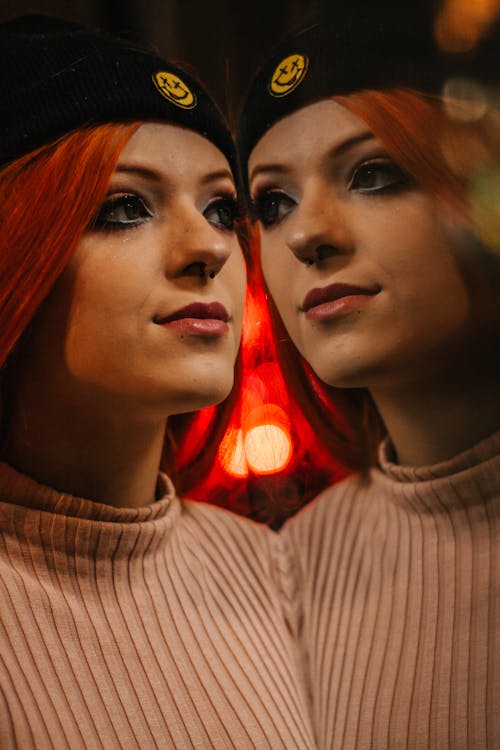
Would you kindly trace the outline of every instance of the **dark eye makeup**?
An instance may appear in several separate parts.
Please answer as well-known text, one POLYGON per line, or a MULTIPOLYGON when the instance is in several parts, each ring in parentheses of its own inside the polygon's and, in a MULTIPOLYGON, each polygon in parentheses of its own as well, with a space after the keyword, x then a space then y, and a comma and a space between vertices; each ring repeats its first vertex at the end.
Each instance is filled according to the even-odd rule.
MULTIPOLYGON (((351 169, 346 178, 346 187, 348 192, 355 192, 366 196, 396 193, 405 189, 413 184, 413 179, 391 159, 385 156, 369 159, 357 164, 351 169)), ((298 202, 280 188, 272 186, 268 187, 263 186, 252 199, 250 211, 252 221, 260 221, 264 229, 269 229, 284 219, 298 202)))
POLYGON ((144 199, 135 194, 124 193, 112 196, 103 202, 91 225, 93 229, 105 231, 114 231, 137 227, 152 217, 152 214, 144 199))
POLYGON ((410 176, 399 167, 395 162, 388 158, 379 158, 368 160, 354 167, 350 172, 348 190, 366 194, 388 192, 395 192, 409 186, 412 181, 410 176))
POLYGON ((203 214, 207 221, 214 226, 219 229, 227 231, 234 231, 236 220, 240 217, 241 213, 237 199, 231 195, 223 195, 213 198, 204 210, 203 214))
POLYGON ((295 205, 295 200, 282 190, 265 188, 261 191, 252 199, 250 211, 252 221, 260 221, 266 229, 280 222, 295 205))
MULTIPOLYGON (((152 218, 153 214, 146 202, 141 196, 131 193, 124 193, 111 196, 104 201, 91 223, 90 228, 96 231, 119 231, 137 227, 152 218)), ((221 195, 212 199, 203 211, 203 215, 210 224, 219 229, 226 231, 233 231, 235 222, 240 215, 239 205, 234 195, 221 195)))

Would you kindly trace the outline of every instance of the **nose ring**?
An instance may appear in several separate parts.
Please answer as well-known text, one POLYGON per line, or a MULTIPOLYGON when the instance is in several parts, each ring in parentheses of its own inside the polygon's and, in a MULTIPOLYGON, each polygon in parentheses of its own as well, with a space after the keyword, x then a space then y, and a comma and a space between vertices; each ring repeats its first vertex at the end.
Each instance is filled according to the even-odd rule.
POLYGON ((201 265, 200 263, 200 268, 199 277, 205 279, 207 275, 210 279, 214 279, 217 273, 213 270, 206 274, 206 265, 207 264, 203 263, 201 265))

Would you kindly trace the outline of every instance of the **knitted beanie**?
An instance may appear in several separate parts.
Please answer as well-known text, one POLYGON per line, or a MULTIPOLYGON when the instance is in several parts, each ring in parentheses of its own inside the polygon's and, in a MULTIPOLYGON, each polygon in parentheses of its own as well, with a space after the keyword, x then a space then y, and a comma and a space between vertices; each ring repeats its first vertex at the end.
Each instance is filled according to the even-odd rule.
POLYGON ((86 28, 76 23, 40 15, 28 15, 0 24, 0 166, 76 128, 109 121, 160 120, 186 127, 198 132, 216 145, 225 155, 234 171, 236 162, 233 141, 222 114, 200 83, 186 70, 165 61, 145 45, 86 28))
POLYGON ((285 38, 258 72, 249 89, 239 119, 238 142, 241 165, 245 168, 250 152, 265 132, 280 119, 305 106, 321 99, 366 89, 379 89, 394 86, 411 87, 421 91, 439 93, 450 76, 473 76, 480 81, 498 83, 500 54, 498 27, 494 27, 477 48, 466 54, 446 54, 436 44, 434 32, 434 7, 431 1, 394 2, 390 0, 368 3, 364 0, 332 0, 331 6, 303 27, 285 38))

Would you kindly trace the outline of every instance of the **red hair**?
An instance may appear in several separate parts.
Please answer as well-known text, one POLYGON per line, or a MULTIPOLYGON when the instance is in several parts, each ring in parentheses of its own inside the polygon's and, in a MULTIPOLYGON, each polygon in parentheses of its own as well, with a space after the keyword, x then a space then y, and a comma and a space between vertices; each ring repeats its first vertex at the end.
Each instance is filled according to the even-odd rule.
POLYGON ((104 197, 119 154, 138 125, 105 124, 72 132, 54 143, 42 147, 21 157, 0 171, 0 321, 0 369, 7 359, 40 305, 52 288, 104 197))
POLYGON ((344 96, 335 96, 334 100, 365 121, 396 162, 405 170, 426 190, 460 210, 469 211, 471 181, 480 169, 491 167, 492 160, 497 160, 500 155, 498 125, 492 112, 475 113, 465 101, 417 92, 409 89, 396 88, 389 90, 367 90, 344 96))
MULTIPOLYGON (((222 408, 226 413, 212 407, 190 418, 183 432, 186 437, 178 455, 176 485, 195 498, 221 504, 276 526, 325 487, 353 471, 362 470, 375 462, 379 443, 384 433, 384 427, 367 389, 336 389, 321 382, 291 342, 270 296, 266 294, 259 263, 249 263, 249 296, 244 326, 241 361, 242 372, 230 398, 222 408), (235 449, 230 436, 245 428, 245 415, 253 396, 253 381, 263 369, 266 373, 264 403, 278 403, 289 417, 293 457, 283 470, 270 475, 256 475, 248 465, 246 474, 236 477, 224 470, 224 443, 235 449), (258 335, 253 334, 252 307, 258 311, 258 335), (216 438, 207 451, 209 430, 216 438), (278 373, 269 366, 272 362, 279 364, 278 373), (268 329, 269 312, 273 333, 268 329), (222 439, 221 452, 215 454, 222 439)), ((407 90, 369 91, 335 99, 367 122, 398 163, 425 188, 462 210, 468 205, 467 194, 471 174, 483 155, 491 154, 495 140, 491 128, 484 123, 455 121, 448 116, 437 99, 407 90)), ((245 226, 241 238, 248 257, 258 259, 259 251, 257 234, 245 226)))
MULTIPOLYGON (((441 98, 405 89, 396 89, 386 91, 368 90, 334 99, 366 122, 397 163, 425 189, 472 221, 480 214, 473 206, 475 198, 471 185, 478 170, 491 168, 492 159, 499 159, 498 125, 487 115, 475 121, 466 120, 466 103, 450 102, 451 116, 447 111, 441 98), (454 120, 453 111, 459 116, 454 120)), ((286 372, 288 386, 320 443, 328 446, 331 454, 343 467, 346 472, 365 468, 375 463, 379 443, 384 433, 384 427, 367 389, 338 389, 321 382, 293 344, 280 318, 272 298, 267 295, 277 345, 276 354, 282 371, 286 372)), ((476 221, 475 228, 479 235, 486 235, 476 221)), ((496 207, 496 223, 498 233, 498 207, 496 207)), ((318 487, 318 491, 326 485, 322 476, 323 485, 318 487)), ((258 257, 258 237, 255 250, 258 257)), ((331 481, 336 478, 332 470, 331 481)))
MULTIPOLYGON (((110 179, 122 149, 141 123, 128 124, 104 124, 77 130, 22 157, 0 170, 0 322, 0 374, 7 369, 10 357, 42 302, 46 298, 106 195, 110 179)), ((189 466, 188 477, 181 486, 189 486, 208 471, 232 407, 231 398, 222 405, 205 411, 204 450, 195 453, 189 466)), ((193 419, 194 415, 181 415, 169 421, 163 464, 169 470, 174 470, 176 453, 193 419)), ((7 386, 4 380, 2 387, 5 399, 7 386)))

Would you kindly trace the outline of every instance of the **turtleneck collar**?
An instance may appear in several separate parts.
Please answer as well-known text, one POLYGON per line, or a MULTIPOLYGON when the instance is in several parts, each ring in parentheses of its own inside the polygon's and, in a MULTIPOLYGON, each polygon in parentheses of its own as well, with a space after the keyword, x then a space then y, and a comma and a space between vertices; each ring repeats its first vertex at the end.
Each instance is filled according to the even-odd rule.
POLYGON ((430 466, 416 467, 399 465, 394 462, 394 451, 388 438, 383 441, 379 450, 379 466, 371 471, 373 483, 390 491, 393 500, 413 507, 418 510, 433 511, 449 510, 454 507, 462 509, 476 505, 500 501, 500 430, 472 447, 448 460, 430 466))
POLYGON ((381 444, 379 450, 379 465, 384 474, 396 481, 403 482, 416 482, 437 479, 441 477, 447 477, 465 470, 469 470, 494 458, 500 454, 500 430, 470 448, 447 460, 433 465, 421 467, 415 467, 400 465, 394 462, 395 453, 390 441, 387 437, 381 444))
POLYGON ((164 538, 180 511, 180 505, 171 482, 167 476, 159 474, 157 493, 159 500, 149 505, 136 508, 119 508, 70 495, 40 484, 7 464, 0 462, 0 531, 13 533, 21 540, 49 549, 94 556, 99 549, 107 549, 107 554, 130 555, 132 550, 144 553, 144 544, 151 544, 154 537, 158 543, 164 538))

